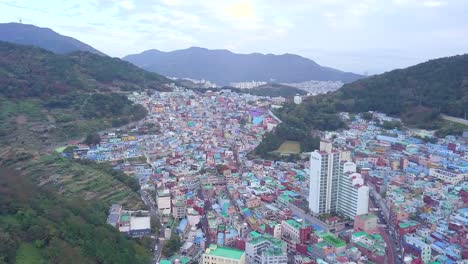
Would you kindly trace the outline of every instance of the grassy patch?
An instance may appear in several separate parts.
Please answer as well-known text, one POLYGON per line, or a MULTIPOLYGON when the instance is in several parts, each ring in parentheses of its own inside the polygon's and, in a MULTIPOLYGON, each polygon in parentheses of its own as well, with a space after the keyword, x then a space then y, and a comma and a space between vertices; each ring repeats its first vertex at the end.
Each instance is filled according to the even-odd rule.
POLYGON ((29 121, 35 122, 39 122, 45 120, 45 116, 42 112, 40 103, 36 100, 24 100, 16 102, 3 99, 0 99, 0 119, 11 117, 20 114, 27 116, 29 121))
POLYGON ((46 263, 41 254, 39 249, 35 247, 32 243, 22 243, 18 249, 17 251, 16 260, 16 264, 37 264, 46 263))
POLYGON ((301 147, 300 142, 296 141, 286 141, 282 143, 278 150, 275 151, 280 153, 279 154, 283 155, 294 154, 298 154, 300 153, 301 147))

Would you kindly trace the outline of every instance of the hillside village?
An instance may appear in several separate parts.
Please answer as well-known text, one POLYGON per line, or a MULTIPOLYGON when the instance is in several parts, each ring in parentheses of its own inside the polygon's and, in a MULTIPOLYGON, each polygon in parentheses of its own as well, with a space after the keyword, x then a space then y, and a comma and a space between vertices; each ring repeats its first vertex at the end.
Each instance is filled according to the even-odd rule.
MULTIPOLYGON (((449 136, 431 143, 424 139, 431 135, 426 131, 413 129, 401 131, 396 129, 386 130, 379 123, 396 119, 374 112, 371 119, 345 113, 340 116, 349 124, 347 129, 337 132, 322 132, 321 137, 325 148, 320 153, 339 153, 341 166, 354 166, 351 182, 342 172, 338 179, 341 194, 338 198, 336 212, 315 213, 310 201, 312 183, 310 176, 313 170, 308 157, 294 162, 262 160, 251 156, 251 152, 260 142, 263 134, 274 129, 278 123, 269 110, 271 105, 277 106, 284 102, 284 98, 272 98, 233 93, 229 91, 199 93, 178 88, 174 92, 156 92, 149 96, 144 93, 134 93, 129 96, 131 100, 144 106, 149 110, 149 116, 129 130, 101 133, 101 143, 92 146, 77 144, 72 151, 61 154, 73 159, 87 159, 99 162, 112 162, 116 169, 137 178, 143 191, 152 194, 147 204, 162 222, 161 239, 170 241, 175 233, 182 241, 180 249, 158 258, 160 263, 220 263, 221 259, 228 259, 234 263, 384 263, 452 263, 467 258, 466 236, 468 189, 467 178, 468 168, 466 142, 468 138, 449 136), (354 205, 345 201, 355 194, 359 196, 354 205), (368 205, 363 209, 352 209, 359 204, 368 205)), ((114 214, 111 224, 121 229, 130 219, 128 214, 114 214)), ((137 236, 150 234, 141 231, 137 236)))

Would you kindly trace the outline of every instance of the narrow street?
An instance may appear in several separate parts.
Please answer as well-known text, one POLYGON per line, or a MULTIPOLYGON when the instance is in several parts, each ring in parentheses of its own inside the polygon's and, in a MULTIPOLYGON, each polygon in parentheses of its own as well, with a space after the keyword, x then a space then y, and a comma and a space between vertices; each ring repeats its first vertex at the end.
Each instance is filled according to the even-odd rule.
MULTIPOLYGON (((159 263, 159 258, 160 260, 163 244, 163 240, 160 239, 162 233, 163 234, 164 233, 160 229, 158 234, 154 234, 153 245, 153 254, 151 262, 153 264, 155 264, 159 263)), ((159 220, 159 212, 155 203, 154 198, 152 198, 150 194, 149 194, 145 191, 141 191, 141 197, 143 201, 149 208, 150 216, 153 218, 158 218, 159 220)))
POLYGON ((205 236, 205 247, 203 250, 207 248, 211 243, 211 238, 209 234, 209 227, 206 213, 211 205, 207 203, 207 200, 204 200, 204 197, 201 188, 200 188, 197 193, 198 198, 205 201, 204 208, 204 214, 200 221, 201 222, 202 230, 205 236))
POLYGON ((371 193, 370 197, 369 202, 370 207, 378 208, 381 210, 375 213, 379 220, 380 224, 385 225, 379 227, 379 231, 387 245, 386 255, 386 259, 388 264, 395 264, 400 263, 398 256, 398 249, 395 243, 396 240, 393 237, 388 227, 388 218, 384 217, 384 213, 382 213, 382 209, 379 203, 375 203, 375 190, 371 187, 371 193))

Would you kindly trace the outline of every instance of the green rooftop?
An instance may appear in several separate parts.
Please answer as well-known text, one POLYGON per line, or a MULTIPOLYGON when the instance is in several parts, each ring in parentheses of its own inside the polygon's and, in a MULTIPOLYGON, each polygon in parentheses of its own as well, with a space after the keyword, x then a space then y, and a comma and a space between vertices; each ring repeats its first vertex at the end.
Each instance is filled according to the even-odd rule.
POLYGON ((130 215, 126 214, 122 214, 120 217, 120 221, 122 222, 126 222, 130 221, 130 215))
POLYGON ((260 235, 260 234, 257 236, 252 238, 249 242, 249 243, 256 244, 261 243, 267 241, 274 246, 282 248, 283 246, 283 241, 270 235, 264 234, 266 235, 260 235))
POLYGON ((346 246, 346 242, 344 240, 340 239, 337 237, 330 234, 323 236, 323 238, 327 243, 331 244, 334 248, 346 246))
POLYGON ((215 244, 211 244, 209 248, 206 252, 207 255, 214 256, 222 257, 231 259, 235 259, 239 260, 244 255, 244 251, 239 250, 231 248, 223 247, 219 247, 215 244))
POLYGON ((162 264, 172 264, 172 262, 171 261, 166 259, 162 259, 162 261, 161 259, 159 263, 162 264))
POLYGON ((302 226, 302 224, 298 222, 293 219, 287 219, 289 220, 285 220, 285 222, 292 226, 292 227, 296 229, 300 229, 302 226))
POLYGON ((367 236, 367 233, 362 231, 361 232, 357 232, 351 235, 355 238, 363 236, 367 236))
POLYGON ((179 259, 180 263, 184 264, 188 264, 186 263, 190 262, 190 259, 186 257, 182 257, 180 258, 179 259))
POLYGON ((61 146, 63 147, 59 147, 55 149, 55 152, 60 153, 61 153, 68 147, 66 146, 61 146))
POLYGON ((360 215, 358 217, 364 220, 366 220, 376 218, 376 215, 371 213, 366 214, 360 215))
POLYGON ((418 225, 418 222, 409 220, 410 221, 406 221, 399 224, 400 229, 401 228, 405 228, 412 227, 418 225))
POLYGON ((251 231, 253 232, 250 232, 250 236, 253 238, 261 236, 261 234, 255 231, 251 231))

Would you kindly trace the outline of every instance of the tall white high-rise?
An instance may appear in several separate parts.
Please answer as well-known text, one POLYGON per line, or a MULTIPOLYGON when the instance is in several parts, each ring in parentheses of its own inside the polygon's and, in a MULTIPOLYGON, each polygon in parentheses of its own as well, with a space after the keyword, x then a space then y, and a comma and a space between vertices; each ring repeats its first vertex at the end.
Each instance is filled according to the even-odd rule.
POLYGON ((364 181, 360 173, 356 173, 356 164, 352 162, 346 162, 342 165, 343 169, 339 179, 337 206, 337 211, 348 217, 353 218, 357 215, 366 214, 368 213, 369 187, 364 185, 364 181))
POLYGON ((309 201, 309 208, 313 214, 333 213, 340 212, 347 216, 352 217, 356 215, 368 213, 368 204, 369 188, 365 186, 362 178, 360 174, 356 172, 356 165, 350 161, 351 159, 349 151, 341 151, 334 149, 330 142, 320 141, 320 149, 311 153, 310 164, 309 201))
POLYGON ((336 205, 338 181, 341 170, 341 155, 339 151, 333 149, 331 142, 320 141, 320 150, 317 150, 311 153, 310 164, 309 201, 309 208, 313 214, 319 214, 332 212, 336 212, 336 205))

